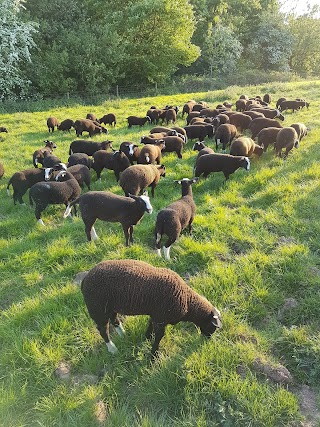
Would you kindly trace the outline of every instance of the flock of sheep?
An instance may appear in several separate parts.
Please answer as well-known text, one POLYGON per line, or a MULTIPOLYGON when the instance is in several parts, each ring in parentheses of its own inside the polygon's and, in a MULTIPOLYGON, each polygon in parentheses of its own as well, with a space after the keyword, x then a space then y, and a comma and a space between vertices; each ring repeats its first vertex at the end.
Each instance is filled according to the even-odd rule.
MULTIPOLYGON (((170 249, 185 228, 191 233, 196 210, 192 189, 192 184, 214 172, 223 172, 226 179, 239 168, 250 169, 250 157, 260 156, 272 145, 277 156, 285 158, 307 133, 306 125, 294 122, 290 127, 283 127, 280 121, 284 120, 283 111, 309 107, 309 103, 301 99, 292 100, 278 99, 277 108, 270 108, 271 96, 267 94, 262 97, 249 98, 243 94, 235 104, 235 111, 228 101, 211 109, 205 102, 188 101, 182 108, 182 118, 186 114, 186 127, 174 126, 180 108, 171 106, 160 109, 152 106, 143 117, 133 116, 127 117, 128 127, 137 126, 141 127, 148 123, 154 125, 149 135, 140 136, 140 144, 129 141, 122 142, 118 150, 114 150, 111 141, 93 142, 78 139, 70 143, 68 165, 52 153, 56 146, 52 141, 46 140, 44 146, 33 153, 33 168, 16 172, 9 180, 7 187, 8 195, 12 184, 14 204, 23 204, 23 197, 29 188, 29 200, 31 205, 35 204, 35 215, 38 222, 43 225, 41 214, 49 204, 62 204, 66 206, 64 217, 69 216, 78 204, 88 241, 99 239, 94 226, 97 219, 109 222, 119 222, 122 226, 127 247, 133 242, 133 228, 142 218, 145 212, 150 214, 153 210, 146 189, 151 186, 152 198, 157 185, 166 172, 166 167, 162 163, 162 155, 166 152, 174 152, 181 160, 184 147, 190 140, 195 140, 193 150, 198 152, 193 169, 193 178, 183 178, 176 181, 181 187, 181 197, 158 212, 155 227, 155 250, 160 257, 162 245, 165 260, 170 260, 170 249), (99 180, 104 169, 111 169, 124 192, 124 196, 105 191, 90 191, 91 181, 90 168, 95 171, 99 180), (205 138, 215 140, 215 151, 204 143, 205 138), (81 195, 84 183, 89 191, 81 195), (251 132, 251 137, 241 135, 246 131, 251 132), (161 242, 165 235, 167 239, 163 246, 161 242), (222 152, 216 152, 222 144, 222 152), (230 146, 230 154, 225 152, 230 146)), ((216 329, 221 327, 221 315, 217 308, 204 298, 196 293, 174 271, 155 267, 143 262, 132 260, 104 261, 78 277, 87 308, 110 352, 117 352, 109 334, 109 322, 113 324, 120 336, 125 333, 117 314, 145 314, 151 316, 146 336, 155 336, 151 355, 156 354, 167 324, 175 324, 181 321, 190 321, 196 324, 205 336, 211 336, 216 329)), ((67 119, 60 123, 54 116, 47 119, 48 131, 76 129, 77 138, 87 131, 90 136, 109 132, 102 124, 116 125, 116 116, 110 112, 99 119, 93 114, 88 114, 86 119, 76 120, 67 119)), ((7 128, 0 128, 0 132, 6 132, 7 128)), ((0 163, 0 176, 4 168, 0 163)))

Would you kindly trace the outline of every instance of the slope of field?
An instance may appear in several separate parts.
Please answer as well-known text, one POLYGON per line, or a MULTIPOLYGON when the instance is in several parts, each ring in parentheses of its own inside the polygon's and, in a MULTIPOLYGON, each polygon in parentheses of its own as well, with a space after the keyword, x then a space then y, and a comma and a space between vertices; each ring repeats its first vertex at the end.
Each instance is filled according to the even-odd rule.
MULTIPOLYGON (((320 144, 320 81, 231 88, 222 91, 151 98, 107 101, 102 105, 68 107, 0 115, 0 126, 6 126, 9 131, 0 143, 0 160, 5 166, 5 175, 0 182, 0 346, 0 424, 6 427, 27 426, 169 426, 179 427, 230 426, 303 426, 305 416, 310 418, 310 425, 320 425, 316 405, 319 400, 320 354, 319 320, 320 316, 320 144), (90 111, 100 116, 111 111, 116 114, 118 123, 108 136, 116 149, 123 140, 137 142, 152 126, 128 129, 125 118, 130 115, 144 116, 149 106, 182 105, 189 99, 204 100, 213 106, 226 100, 235 102, 241 92, 252 96, 271 92, 273 106, 280 96, 307 98, 311 107, 295 113, 287 112, 284 125, 303 121, 310 130, 298 149, 294 149, 286 160, 275 158, 271 148, 260 159, 252 158, 250 173, 239 169, 226 183, 222 174, 213 174, 193 186, 194 198, 198 208, 192 237, 185 232, 171 250, 171 262, 157 257, 154 250, 154 226, 157 212, 180 196, 180 187, 173 183, 176 178, 191 177, 196 153, 188 142, 181 161, 172 153, 164 154, 163 160, 168 172, 156 188, 152 215, 145 215, 135 230, 135 244, 125 248, 122 227, 118 224, 96 222, 96 231, 100 238, 96 243, 87 243, 81 218, 63 220, 64 206, 50 206, 43 213, 44 228, 36 223, 33 209, 28 204, 28 192, 24 197, 27 206, 14 205, 6 193, 7 182, 15 171, 32 167, 32 152, 43 145, 45 138, 57 143, 56 155, 67 162, 69 143, 76 138, 74 133, 47 132, 46 118, 52 114, 59 119, 84 117, 90 111), (71 281, 77 272, 89 269, 102 260, 122 258, 138 259, 176 271, 196 290, 221 310, 224 326, 207 341, 192 324, 182 323, 168 328, 160 346, 160 356, 153 364, 150 359, 150 344, 144 339, 147 317, 127 317, 124 322, 126 336, 122 339, 112 332, 112 337, 119 351, 115 356, 109 353, 87 312, 79 288, 71 281), (308 389, 313 410, 305 413, 306 403, 301 396, 308 389), (57 376, 56 369, 65 366, 65 377, 57 376)), ((105 170, 99 183, 92 170, 92 189, 122 193, 112 171, 105 170)), ((103 141, 105 136, 94 136, 92 140, 103 141)), ((177 124, 185 124, 179 112, 177 124)))

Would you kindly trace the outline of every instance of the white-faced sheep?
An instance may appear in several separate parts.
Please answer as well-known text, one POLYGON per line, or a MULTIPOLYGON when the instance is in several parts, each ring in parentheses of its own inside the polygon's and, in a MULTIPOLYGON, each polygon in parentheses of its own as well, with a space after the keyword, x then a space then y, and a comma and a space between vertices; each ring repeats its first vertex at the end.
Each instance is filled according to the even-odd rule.
POLYGON ((13 195, 14 205, 18 200, 20 204, 24 204, 22 197, 27 191, 30 188, 35 184, 39 182, 51 179, 53 175, 54 171, 66 169, 65 165, 60 164, 54 168, 40 169, 28 169, 17 172, 12 175, 7 185, 7 193, 10 197, 10 190, 9 188, 11 184, 13 188, 13 195))
POLYGON ((165 143, 163 140, 159 140, 154 144, 147 144, 141 149, 138 161, 139 164, 151 164, 156 163, 158 166, 161 162, 162 157, 161 152, 165 147, 165 143))
POLYGON ((55 181, 45 182, 39 182, 30 187, 29 196, 30 205, 33 206, 33 201, 35 204, 35 215, 38 222, 42 225, 44 224, 41 218, 41 214, 49 204, 65 204, 66 207, 72 201, 79 197, 81 193, 81 189, 77 181, 69 171, 60 171, 55 178, 55 181))
POLYGON ((81 285, 81 290, 90 316, 96 324, 99 332, 105 343, 110 353, 117 353, 117 348, 110 339, 109 328, 110 321, 114 325, 118 334, 123 336, 124 330, 118 317, 118 313, 125 315, 149 315, 150 319, 145 338, 150 339, 153 333, 155 337, 151 351, 152 357, 157 354, 160 342, 165 333, 165 329, 168 324, 176 324, 182 321, 192 322, 198 327, 203 335, 209 338, 222 325, 220 311, 205 298, 197 293, 176 273, 169 269, 154 267, 142 261, 132 260, 112 260, 102 262, 83 274, 81 285))
POLYGON ((150 185, 152 197, 154 197, 154 190, 156 186, 159 182, 161 177, 165 177, 165 173, 166 169, 164 165, 133 165, 127 168, 122 174, 120 178, 120 185, 124 192, 127 197, 129 194, 138 195, 145 191, 150 185))
POLYGON ((298 135, 296 131, 293 127, 286 127, 282 129, 281 129, 277 135, 276 140, 275 146, 276 156, 283 157, 287 157, 289 152, 290 151, 291 151, 293 147, 298 148, 299 144, 299 140, 298 135), (286 150, 283 156, 282 152, 283 148, 284 149, 286 150))
POLYGON ((258 145, 263 146, 264 151, 266 152, 269 145, 271 145, 275 144, 277 135, 281 129, 282 128, 271 127, 270 127, 262 129, 258 134, 257 137, 257 141, 258 145))
POLYGON ((128 124, 128 128, 130 128, 135 125, 139 126, 140 127, 144 126, 147 122, 149 124, 151 123, 151 119, 149 116, 141 117, 134 116, 131 116, 127 117, 128 124))
POLYGON ((249 126, 249 130, 251 131, 252 135, 252 139, 254 139, 262 129, 270 127, 274 127, 281 128, 283 127, 277 120, 273 119, 266 118, 262 118, 258 117, 260 118, 253 119, 249 126))
POLYGON ((136 162, 137 162, 141 151, 138 145, 134 143, 125 141, 120 144, 119 151, 123 152, 128 158, 131 165, 133 165, 135 161, 136 162))
POLYGON ((152 214, 152 207, 147 192, 139 197, 130 194, 129 197, 121 196, 105 191, 92 191, 82 195, 68 205, 63 217, 66 217, 70 214, 73 206, 79 203, 80 212, 83 220, 88 241, 94 240, 98 239, 94 226, 96 220, 99 219, 103 221, 114 222, 121 222, 126 240, 126 246, 133 242, 133 226, 139 223, 145 212, 152 214))
POLYGON ((97 150, 93 155, 93 163, 92 167, 95 171, 98 179, 101 179, 101 173, 103 169, 113 170, 117 181, 119 181, 120 176, 120 172, 122 172, 130 166, 130 162, 126 154, 120 151, 110 152, 103 150, 97 150))
POLYGON ((181 231, 188 226, 190 235, 192 231, 192 225, 196 211, 196 206, 194 202, 191 185, 199 180, 196 178, 190 179, 184 178, 185 179, 174 181, 181 185, 182 194, 180 199, 172 203, 158 213, 156 223, 155 229, 156 249, 159 256, 161 256, 161 240, 164 234, 168 237, 167 243, 163 246, 164 256, 166 260, 170 260, 170 249, 173 243, 179 238, 181 231))
POLYGON ((229 175, 235 172, 239 168, 243 168, 247 171, 251 170, 250 169, 250 161, 248 157, 238 156, 234 156, 227 154, 214 153, 216 154, 210 154, 204 155, 198 158, 194 169, 194 173, 195 177, 200 177, 202 174, 205 179, 211 172, 223 172, 227 181, 229 179, 229 175))
POLYGON ((260 157, 263 153, 263 148, 265 147, 255 144, 255 143, 252 139, 247 137, 241 136, 236 139, 231 143, 230 154, 234 156, 243 156, 250 157, 254 154, 255 154, 260 157))
POLYGON ((48 131, 54 132, 55 127, 57 127, 59 126, 59 122, 57 118, 52 116, 51 116, 47 119, 47 123, 48 131))
POLYGON ((38 163, 43 164, 43 160, 47 155, 52 154, 54 148, 55 149, 57 147, 55 143, 52 141, 46 140, 44 141, 45 145, 43 148, 36 150, 33 154, 33 163, 34 167, 38 168, 38 163))
POLYGON ((302 138, 308 134, 308 130, 306 126, 302 123, 294 123, 289 126, 295 129, 298 135, 299 140, 300 142, 302 138))

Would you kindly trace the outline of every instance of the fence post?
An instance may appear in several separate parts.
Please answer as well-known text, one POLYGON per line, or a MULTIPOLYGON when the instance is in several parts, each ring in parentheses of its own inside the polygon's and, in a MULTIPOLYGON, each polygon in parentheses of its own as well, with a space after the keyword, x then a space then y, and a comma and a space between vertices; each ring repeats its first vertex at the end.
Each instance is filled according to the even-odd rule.
POLYGON ((119 98, 119 87, 120 86, 116 85, 116 97, 119 98))

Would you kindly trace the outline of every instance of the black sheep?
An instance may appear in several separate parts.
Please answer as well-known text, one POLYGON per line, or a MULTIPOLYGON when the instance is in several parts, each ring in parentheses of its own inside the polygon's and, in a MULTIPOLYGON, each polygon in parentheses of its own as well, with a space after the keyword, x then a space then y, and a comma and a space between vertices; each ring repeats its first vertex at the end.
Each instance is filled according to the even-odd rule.
POLYGON ((78 164, 87 166, 90 169, 92 166, 92 159, 85 153, 75 153, 70 156, 69 157, 67 166, 70 167, 78 164))
POLYGON ((75 140, 70 144, 69 151, 69 155, 76 153, 84 153, 88 155, 88 156, 92 156, 95 152, 99 150, 103 150, 112 149, 112 141, 106 140, 107 141, 97 142, 89 142, 85 140, 75 140))
POLYGON ((109 124, 115 126, 116 126, 116 118, 115 114, 111 113, 107 113, 109 114, 105 114, 101 119, 100 117, 99 122, 105 124, 105 125, 109 124))
POLYGON ((235 172, 239 168, 241 167, 249 171, 250 167, 250 160, 246 157, 234 156, 227 154, 214 153, 216 154, 210 154, 204 155, 198 158, 195 167, 195 171, 194 173, 195 177, 199 177, 203 175, 205 179, 210 173, 215 172, 223 172, 227 181, 229 179, 229 175, 235 172))
POLYGON ((110 321, 115 327, 118 333, 122 335, 124 331, 117 314, 132 315, 149 315, 150 319, 145 338, 150 339, 153 332, 155 336, 151 352, 153 356, 157 354, 160 342, 165 333, 165 329, 168 324, 176 324, 181 321, 193 322, 199 328, 204 336, 209 337, 222 325, 220 312, 206 299, 198 294, 174 271, 168 269, 154 267, 142 261, 130 260, 112 260, 101 262, 85 274, 81 284, 81 290, 90 316, 96 324, 99 332, 106 344, 110 353, 117 353, 117 348, 110 339, 109 328, 110 321))
POLYGON ((58 130, 63 131, 70 131, 73 126, 74 128, 74 121, 71 119, 66 119, 62 121, 57 128, 58 130))
POLYGON ((128 124, 128 128, 130 128, 135 125, 139 126, 140 127, 144 126, 148 121, 149 125, 151 122, 151 118, 148 116, 144 117, 130 116, 128 117, 127 118, 128 124))
POLYGON ((93 155, 93 163, 92 167, 95 171, 98 179, 101 179, 101 173, 103 169, 113 170, 117 181, 119 181, 120 176, 120 172, 122 172, 130 166, 130 162, 128 158, 125 153, 118 151, 112 152, 108 152, 104 150, 98 150, 93 155))
POLYGON ((190 235, 192 231, 192 225, 196 211, 196 207, 193 198, 191 185, 199 180, 196 178, 190 179, 184 178, 185 179, 174 181, 181 185, 182 194, 180 199, 172 203, 158 213, 156 223, 155 229, 156 249, 159 256, 161 256, 161 239, 164 234, 168 236, 168 239, 163 248, 165 260, 170 260, 170 249, 172 245, 178 238, 182 230, 188 226, 190 235))

